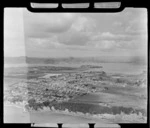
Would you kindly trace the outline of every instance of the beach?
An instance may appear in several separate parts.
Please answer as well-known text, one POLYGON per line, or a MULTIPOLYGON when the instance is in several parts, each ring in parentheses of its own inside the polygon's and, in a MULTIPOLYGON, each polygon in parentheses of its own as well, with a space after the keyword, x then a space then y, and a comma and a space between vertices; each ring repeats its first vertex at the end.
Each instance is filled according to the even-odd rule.
POLYGON ((97 119, 93 118, 93 119, 89 117, 85 117, 81 115, 75 115, 67 113, 61 112, 44 111, 25 112, 23 108, 13 105, 4 105, 4 123, 69 123, 88 123, 111 123, 102 119, 97 119))

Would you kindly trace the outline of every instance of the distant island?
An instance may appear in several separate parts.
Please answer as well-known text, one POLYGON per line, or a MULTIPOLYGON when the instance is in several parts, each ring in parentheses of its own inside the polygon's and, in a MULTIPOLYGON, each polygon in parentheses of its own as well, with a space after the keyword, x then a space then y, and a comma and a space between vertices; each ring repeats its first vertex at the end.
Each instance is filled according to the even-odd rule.
MULTIPOLYGON (((66 57, 54 58, 50 57, 46 58, 38 57, 40 58, 36 57, 33 57, 21 56, 19 57, 4 57, 4 63, 7 64, 20 64, 24 63, 31 64, 83 64, 88 63, 86 64, 93 63, 124 63, 139 64, 137 65, 142 64, 146 64, 146 58, 141 56, 140 57, 138 56, 117 56, 119 57, 113 56, 106 56, 90 57, 66 57)), ((98 68, 100 67, 91 66, 90 65, 90 68, 98 68)), ((89 66, 87 64, 87 67, 89 67, 89 66)))
POLYGON ((89 65, 81 65, 80 68, 104 68, 101 66, 89 65))

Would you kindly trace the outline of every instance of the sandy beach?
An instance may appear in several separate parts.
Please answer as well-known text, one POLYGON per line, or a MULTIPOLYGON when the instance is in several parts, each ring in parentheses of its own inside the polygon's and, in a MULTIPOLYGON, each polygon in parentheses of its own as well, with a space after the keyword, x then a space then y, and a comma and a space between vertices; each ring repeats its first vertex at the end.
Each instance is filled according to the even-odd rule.
POLYGON ((62 112, 64 113, 59 112, 45 111, 29 112, 24 111, 24 109, 22 107, 14 105, 4 105, 4 123, 32 123, 30 122, 39 123, 71 123, 103 123, 111 123, 102 119, 98 119, 87 117, 82 116, 78 115, 69 114, 62 112))

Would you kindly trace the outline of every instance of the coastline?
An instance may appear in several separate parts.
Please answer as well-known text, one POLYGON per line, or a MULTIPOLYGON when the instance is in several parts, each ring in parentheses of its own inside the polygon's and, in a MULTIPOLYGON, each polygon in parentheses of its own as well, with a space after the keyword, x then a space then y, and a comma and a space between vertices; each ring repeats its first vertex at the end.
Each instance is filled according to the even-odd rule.
MULTIPOLYGON (((35 123, 67 123, 69 120, 69 122, 74 124, 75 123, 94 123, 111 124, 116 124, 120 122, 123 123, 132 123, 136 121, 137 124, 138 123, 145 123, 147 119, 143 119, 142 117, 138 117, 138 118, 134 114, 128 115, 121 114, 119 115, 103 114, 95 115, 85 114, 78 112, 77 113, 65 111, 53 110, 53 111, 46 109, 42 109, 35 111, 37 110, 26 111, 24 107, 14 104, 15 105, 11 104, 10 105, 6 104, 8 105, 4 105, 4 116, 6 120, 7 120, 8 116, 12 118, 19 118, 20 121, 22 117, 23 122, 22 120, 23 123, 24 121, 28 123, 34 122, 35 123), (13 112, 12 110, 6 114, 7 109, 12 109, 13 107, 13 112), (25 118, 29 120, 28 121, 24 120, 25 118), (136 119, 139 119, 137 121, 136 120, 136 119), (128 119, 131 118, 131 120, 128 119), (122 119, 124 120, 119 120, 122 119), (12 113, 14 114, 11 114, 12 113)), ((15 122, 10 121, 5 121, 3 122, 13 123, 15 122)))
MULTIPOLYGON (((4 116, 6 120, 7 120, 9 114, 10 117, 15 117, 13 116, 19 115, 21 117, 28 115, 29 121, 29 122, 42 123, 44 122, 41 122, 41 118, 49 117, 50 118, 54 118, 50 120, 53 122, 58 123, 63 122, 67 122, 68 118, 70 121, 70 123, 75 123, 82 122, 82 121, 87 123, 89 122, 94 123, 99 122, 112 124, 104 119, 96 118, 95 118, 88 115, 85 116, 83 113, 81 116, 81 113, 76 113, 68 112, 70 113, 63 111, 56 111, 58 110, 54 111, 46 110, 42 109, 44 110, 32 111, 26 111, 25 108, 20 105, 12 104, 6 105, 5 103, 4 108, 4 116), (14 111, 11 110, 12 113, 8 113, 10 112, 6 110, 8 109, 13 109, 14 111), (56 119, 60 118, 59 119, 59 120, 56 119), (54 117, 56 116, 57 118, 54 117), (20 114, 17 114, 18 113, 20 114)), ((44 120, 45 124, 46 122, 47 124, 47 120, 44 120)), ((8 122, 9 121, 5 121, 4 119, 4 122, 8 122)), ((50 122, 48 122, 48 123, 52 123, 50 122)))

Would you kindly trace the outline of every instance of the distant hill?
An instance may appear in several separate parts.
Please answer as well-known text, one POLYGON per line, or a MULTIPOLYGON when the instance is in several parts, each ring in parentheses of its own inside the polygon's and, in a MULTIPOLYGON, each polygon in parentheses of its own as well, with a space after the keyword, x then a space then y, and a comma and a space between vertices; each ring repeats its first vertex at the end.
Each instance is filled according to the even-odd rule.
POLYGON ((124 63, 141 64, 146 64, 146 59, 143 57, 119 57, 109 56, 93 57, 72 57, 56 58, 45 58, 29 57, 25 57, 21 56, 23 57, 5 57, 4 59, 4 63, 9 64, 21 64, 25 63, 30 64, 61 64, 62 63, 73 64, 71 63, 75 64, 82 63, 80 64, 85 63, 124 63))

